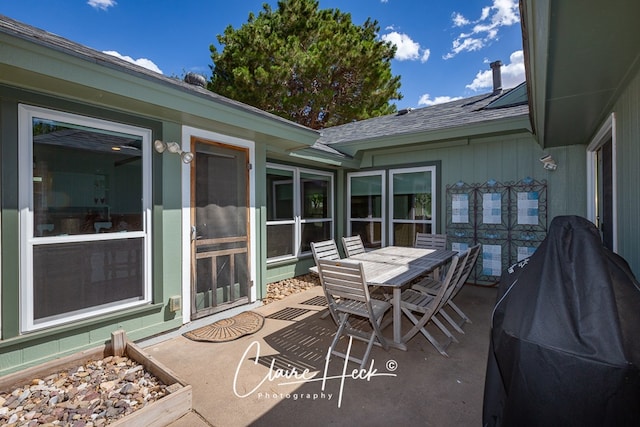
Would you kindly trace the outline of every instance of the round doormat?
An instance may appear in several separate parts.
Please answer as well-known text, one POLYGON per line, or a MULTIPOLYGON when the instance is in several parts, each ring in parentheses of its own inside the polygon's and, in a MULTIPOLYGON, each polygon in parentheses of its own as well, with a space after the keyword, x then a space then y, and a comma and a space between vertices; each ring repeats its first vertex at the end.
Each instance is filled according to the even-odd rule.
POLYGON ((220 320, 212 324, 184 333, 183 336, 195 341, 218 342, 225 342, 234 340, 246 335, 252 334, 260 330, 264 323, 264 318, 260 314, 250 311, 246 311, 229 318, 220 320))

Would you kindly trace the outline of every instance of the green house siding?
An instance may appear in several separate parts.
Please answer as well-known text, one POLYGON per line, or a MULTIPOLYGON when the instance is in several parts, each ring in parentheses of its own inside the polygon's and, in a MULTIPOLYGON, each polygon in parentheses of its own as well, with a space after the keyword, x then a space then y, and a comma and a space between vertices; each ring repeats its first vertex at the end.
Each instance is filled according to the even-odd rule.
MULTIPOLYGON (((587 206, 586 195, 586 147, 579 145, 555 148, 544 151, 530 134, 521 133, 515 135, 475 138, 432 144, 420 144, 404 147, 367 151, 362 156, 360 170, 385 170, 399 168, 432 165, 437 166, 439 216, 437 227, 437 232, 445 232, 446 204, 446 187, 460 181, 470 184, 482 184, 492 179, 499 182, 516 182, 528 177, 539 181, 547 180, 548 223, 554 217, 560 215, 585 215, 587 206), (551 154, 559 166, 555 171, 545 170, 539 160, 545 154, 551 154)), ((268 267, 267 281, 271 282, 306 273, 313 262, 309 257, 298 261, 273 264, 268 267)), ((346 171, 339 171, 337 175, 336 204, 336 236, 343 236, 346 225, 346 182, 344 178, 346 171)), ((388 237, 388 218, 384 232, 388 237)))
MULTIPOLYGON (((180 134, 180 126, 111 111, 104 109, 20 90, 6 86, 0 86, 0 116, 2 120, 0 138, 2 181, 1 203, 2 211, 1 236, 2 260, 1 276, 2 292, 2 340, 0 344, 0 375, 38 364, 44 361, 103 344, 110 339, 110 333, 119 328, 125 329, 131 339, 140 339, 178 327, 182 324, 180 313, 171 313, 166 307, 170 296, 181 295, 181 228, 181 213, 180 182, 169 177, 179 175, 179 164, 166 156, 153 155, 152 163, 152 263, 151 272, 152 278, 151 303, 144 306, 93 317, 80 321, 21 335, 19 322, 20 316, 19 248, 20 244, 17 195, 19 168, 17 164, 18 139, 17 118, 18 103, 41 106, 55 110, 67 111, 117 122, 133 124, 151 130, 154 138, 180 134)), ((69 268, 73 268, 74 262, 69 259, 69 268)))
POLYGON ((446 213, 445 199, 446 187, 461 181, 468 184, 482 184, 491 179, 500 182, 514 182, 530 177, 536 180, 546 180, 548 187, 548 220, 558 215, 585 215, 586 209, 586 155, 584 146, 561 147, 543 152, 539 145, 530 134, 519 134, 510 136, 491 137, 462 140, 441 144, 435 148, 428 144, 420 146, 397 149, 380 150, 367 153, 362 160, 368 169, 386 169, 439 162, 440 183, 438 200, 440 201, 438 231, 444 232, 444 220, 446 213), (556 171, 544 170, 539 159, 544 153, 551 154, 559 165, 556 171))
POLYGON ((640 72, 637 72, 629 85, 617 101, 613 109, 616 118, 617 170, 616 178, 618 185, 617 213, 618 225, 618 253, 626 259, 636 275, 640 275, 640 192, 639 188, 640 178, 640 169, 637 165, 640 161, 640 72))

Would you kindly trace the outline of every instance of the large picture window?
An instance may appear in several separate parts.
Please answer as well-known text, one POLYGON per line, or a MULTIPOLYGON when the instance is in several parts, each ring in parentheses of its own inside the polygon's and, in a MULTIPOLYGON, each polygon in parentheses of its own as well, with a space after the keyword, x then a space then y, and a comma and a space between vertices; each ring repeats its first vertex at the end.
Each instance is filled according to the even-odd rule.
POLYGON ((385 177, 383 171, 361 172, 348 174, 347 201, 348 235, 359 235, 367 248, 378 248, 385 245, 384 233, 385 221, 385 177))
POLYGON ((28 106, 20 106, 20 157, 21 257, 22 331, 30 331, 148 302, 150 298, 149 264, 150 244, 148 220, 150 208, 150 130, 28 106))
POLYGON ((332 174, 319 171, 269 164, 267 168, 266 188, 267 192, 267 257, 269 261, 301 256, 310 252, 310 242, 330 239, 333 235, 333 179, 332 174))
POLYGON ((417 232, 426 233, 435 233, 436 215, 435 196, 436 192, 435 173, 435 166, 423 167, 389 170, 389 175, 391 199, 389 209, 391 221, 390 232, 391 245, 399 246, 412 246, 417 232))

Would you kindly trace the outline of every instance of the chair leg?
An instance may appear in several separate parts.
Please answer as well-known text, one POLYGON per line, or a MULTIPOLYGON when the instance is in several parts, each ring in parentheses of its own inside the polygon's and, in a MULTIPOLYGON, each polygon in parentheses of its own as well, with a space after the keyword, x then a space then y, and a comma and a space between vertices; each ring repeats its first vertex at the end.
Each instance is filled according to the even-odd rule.
MULTIPOLYGON (((432 320, 434 324, 438 327, 447 338, 451 341, 458 343, 458 341, 456 337, 451 333, 439 319, 434 315, 431 320, 432 320)), ((441 312, 437 313, 440 314, 441 312)))
POLYGON ((460 328, 461 327, 466 323, 472 323, 472 322, 468 316, 452 301, 452 300, 448 303, 451 307, 462 319, 461 323, 459 323, 460 328))
MULTIPOLYGON (((451 339, 444 345, 437 341, 425 328, 427 322, 420 319, 416 318, 410 310, 403 308, 401 309, 414 324, 414 327, 403 336, 403 341, 406 342, 416 334, 419 332, 423 334, 428 341, 433 345, 440 354, 446 357, 450 357, 446 351, 449 345, 452 341, 451 339)), ((428 320, 434 320, 433 316, 428 320)))
POLYGON ((345 328, 347 321, 348 315, 344 314, 343 314, 341 315, 340 316, 340 321, 338 327, 338 329, 330 346, 329 350, 329 354, 334 354, 335 352, 335 348, 345 328))
POLYGON ((456 332, 463 334, 465 333, 462 329, 444 309, 446 307, 442 307, 439 313, 456 332))
POLYGON ((338 356, 344 359, 360 364, 360 369, 366 369, 366 364, 368 361, 372 348, 374 344, 382 346, 387 351, 389 347, 388 344, 382 335, 377 325, 372 325, 374 329, 368 337, 355 334, 350 334, 350 341, 353 338, 366 342, 367 346, 364 354, 362 358, 358 358, 350 354, 347 358, 347 354, 339 351, 335 348, 340 338, 344 332, 353 329, 348 322, 349 315, 345 313, 339 314, 340 320, 338 329, 329 349, 328 356, 333 355, 338 356), (378 339, 376 342, 376 336, 378 339))
POLYGON ((405 342, 412 337, 418 332, 421 332, 424 336, 435 348, 439 353, 445 357, 449 357, 449 354, 447 352, 447 348, 451 341, 445 345, 443 345, 436 339, 425 329, 425 325, 419 326, 420 321, 415 317, 411 311, 402 309, 404 312, 411 321, 416 325, 406 334, 401 338, 405 342))

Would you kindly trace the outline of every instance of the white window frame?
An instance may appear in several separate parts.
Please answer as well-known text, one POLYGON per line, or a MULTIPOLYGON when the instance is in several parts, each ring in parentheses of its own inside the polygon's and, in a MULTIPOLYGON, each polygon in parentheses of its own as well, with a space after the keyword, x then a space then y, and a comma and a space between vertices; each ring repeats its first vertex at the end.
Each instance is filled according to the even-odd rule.
POLYGON ((597 151, 611 138, 612 172, 612 240, 614 253, 618 251, 618 226, 617 203, 617 193, 618 189, 617 180, 617 150, 616 127, 616 120, 615 113, 611 113, 607 118, 587 147, 587 218, 597 226, 597 194, 598 190, 597 185, 597 173, 598 169, 597 158, 597 151))
POLYGON ((437 216, 438 208, 436 201, 437 201, 436 184, 436 166, 423 166, 419 167, 403 168, 389 170, 389 194, 388 198, 389 202, 388 220, 389 236, 389 241, 394 243, 394 224, 397 223, 424 224, 431 224, 432 235, 436 233, 437 216), (413 173, 416 172, 431 172, 431 220, 398 220, 394 219, 394 190, 393 185, 394 179, 394 175, 399 174, 413 173))
POLYGON ((293 220, 282 220, 266 221, 266 226, 275 225, 285 225, 294 224, 294 253, 266 259, 268 264, 285 260, 289 260, 311 255, 311 251, 302 252, 300 249, 302 244, 302 225, 305 224, 321 222, 330 222, 330 238, 334 239, 335 202, 334 187, 334 177, 333 173, 319 170, 292 166, 282 165, 274 163, 267 163, 266 168, 277 169, 287 171, 293 173, 293 208, 294 216, 293 220), (301 181, 302 182, 301 176, 305 173, 327 177, 329 178, 329 187, 330 191, 329 198, 329 202, 331 207, 328 218, 312 219, 302 219, 301 181))
MULTIPOLYGON (((381 245, 383 248, 386 244, 386 202, 387 198, 386 191, 386 175, 384 170, 378 170, 376 171, 354 172, 347 174, 347 235, 351 237, 352 231, 352 222, 379 222, 381 225, 381 245), (352 218, 351 211, 351 192, 352 188, 351 181, 352 177, 361 177, 364 176, 381 176, 381 199, 381 217, 356 218, 352 218)), ((369 241, 373 241, 372 237, 369 241)))
MULTIPOLYGON (((266 168, 269 169, 276 169, 293 173, 292 176, 293 217, 292 219, 266 221, 266 226, 283 225, 293 225, 293 254, 282 255, 277 257, 267 258, 267 263, 296 258, 297 251, 300 246, 300 221, 299 214, 300 210, 299 203, 300 199, 299 178, 299 173, 295 167, 267 163, 266 168)), ((267 210, 269 207, 269 202, 275 203, 275 199, 270 201, 267 201, 267 210)), ((283 181, 289 181, 289 179, 283 179, 283 181)), ((273 196, 275 197, 275 190, 273 196)))
POLYGON ((20 332, 29 332, 150 303, 152 294, 151 275, 151 204, 151 146, 152 134, 151 130, 99 119, 32 106, 19 104, 18 108, 19 128, 18 136, 19 144, 19 192, 20 250, 20 332), (143 230, 120 233, 85 234, 61 236, 35 237, 33 231, 33 192, 32 188, 33 176, 33 118, 38 118, 83 126, 110 132, 123 133, 142 137, 142 170, 143 194, 142 219, 143 230), (144 238, 143 273, 144 277, 143 298, 130 301, 123 301, 60 315, 37 322, 34 320, 33 255, 34 246, 54 244, 114 240, 126 238, 144 238))

